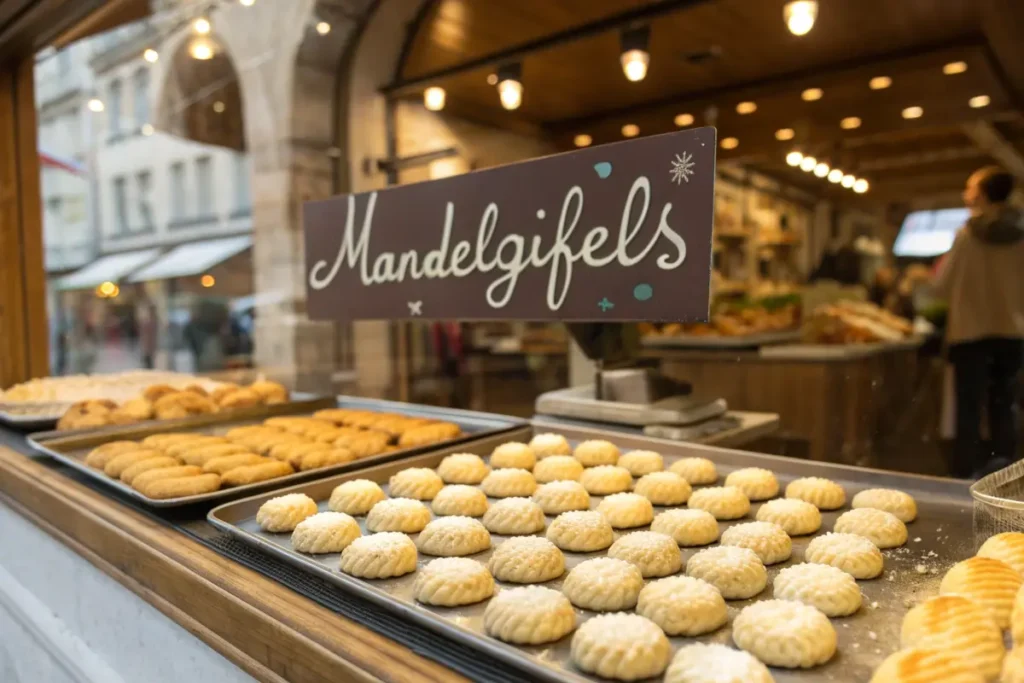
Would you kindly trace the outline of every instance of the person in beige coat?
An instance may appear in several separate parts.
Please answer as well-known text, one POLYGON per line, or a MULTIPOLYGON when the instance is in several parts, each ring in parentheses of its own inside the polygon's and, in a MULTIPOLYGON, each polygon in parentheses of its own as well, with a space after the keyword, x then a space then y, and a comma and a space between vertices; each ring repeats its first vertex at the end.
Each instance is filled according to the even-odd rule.
POLYGON ((1009 464, 1019 458, 1017 390, 1024 352, 1024 213, 1008 203, 1014 187, 1014 177, 999 167, 988 167, 971 174, 962 197, 972 214, 938 270, 936 289, 949 303, 946 337, 955 377, 956 427, 952 474, 958 477, 975 477, 1009 464), (983 406, 987 406, 991 448, 982 453, 980 424, 983 406))

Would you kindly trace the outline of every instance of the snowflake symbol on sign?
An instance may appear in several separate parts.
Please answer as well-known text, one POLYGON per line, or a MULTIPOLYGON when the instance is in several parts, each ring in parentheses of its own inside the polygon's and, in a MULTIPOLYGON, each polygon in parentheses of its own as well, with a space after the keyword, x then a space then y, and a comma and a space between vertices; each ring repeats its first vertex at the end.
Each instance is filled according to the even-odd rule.
POLYGON ((684 151, 681 156, 676 153, 675 158, 671 163, 671 180, 677 184, 682 184, 683 180, 688 183, 689 179, 694 173, 695 163, 691 154, 684 151))

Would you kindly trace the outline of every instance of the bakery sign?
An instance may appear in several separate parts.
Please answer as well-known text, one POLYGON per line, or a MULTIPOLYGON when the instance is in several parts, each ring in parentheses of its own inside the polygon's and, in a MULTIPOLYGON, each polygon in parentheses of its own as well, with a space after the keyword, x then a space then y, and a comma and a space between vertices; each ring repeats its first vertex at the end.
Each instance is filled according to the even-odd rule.
POLYGON ((476 320, 511 319, 575 321, 698 321, 708 317, 715 171, 716 130, 700 128, 576 151, 443 179, 307 203, 304 208, 307 302, 310 318, 338 320, 419 318, 476 320))

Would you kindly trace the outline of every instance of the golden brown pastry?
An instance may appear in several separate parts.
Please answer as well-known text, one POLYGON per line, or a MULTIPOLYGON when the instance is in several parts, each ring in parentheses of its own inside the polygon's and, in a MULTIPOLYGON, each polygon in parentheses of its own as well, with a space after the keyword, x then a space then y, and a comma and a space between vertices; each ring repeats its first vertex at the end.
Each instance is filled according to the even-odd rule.
POLYGON ((181 457, 186 452, 211 446, 230 444, 231 442, 224 437, 203 435, 199 434, 179 434, 166 436, 183 436, 187 438, 169 444, 165 446, 155 446, 167 452, 167 454, 177 457, 181 457))
POLYGON ((388 450, 389 444, 389 440, 387 435, 381 432, 366 431, 361 437, 343 440, 341 439, 335 441, 335 445, 341 446, 349 450, 358 459, 377 455, 388 450))
POLYGON ((152 385, 143 390, 142 397, 150 402, 154 402, 166 395, 176 393, 176 389, 166 384, 155 384, 157 385, 152 385))
POLYGON ((223 383, 215 388, 209 394, 210 398, 219 405, 221 404, 223 398, 229 394, 239 389, 239 385, 232 383, 223 383))
POLYGON ((192 476, 197 476, 203 474, 202 468, 195 466, 186 466, 173 467, 153 469, 138 475, 133 479, 132 486, 136 490, 144 493, 144 488, 153 482, 166 478, 176 478, 192 476))
POLYGON ((352 411, 340 408, 334 408, 332 409, 325 409, 319 410, 313 413, 312 417, 334 423, 338 425, 344 424, 347 417, 352 411))
POLYGON ((304 441, 298 442, 286 442, 277 444, 270 449, 269 455, 275 459, 288 462, 295 468, 303 457, 311 453, 318 452, 325 452, 331 450, 331 446, 324 443, 304 441))
POLYGON ((203 435, 191 433, 161 433, 147 436, 141 442, 143 446, 160 449, 166 449, 178 444, 199 440, 205 438, 203 435))
POLYGON ((213 458, 208 461, 202 466, 204 472, 211 473, 216 473, 222 475, 235 468, 249 465, 253 465, 268 462, 274 462, 271 459, 251 453, 242 453, 213 458))
POLYGON ((212 459, 235 454, 248 453, 246 448, 238 444, 224 443, 216 443, 214 444, 206 444, 182 450, 178 456, 186 464, 197 465, 201 466, 212 459))
POLYGON ((124 402, 115 412, 119 412, 132 417, 139 421, 147 420, 153 418, 154 411, 152 402, 145 398, 139 397, 124 402))
POLYGON ((209 392, 203 387, 199 385, 195 384, 191 384, 187 386, 181 391, 192 393, 202 397, 209 397, 209 392))
POLYGON ((181 464, 176 458, 164 455, 165 456, 156 456, 142 460, 130 466, 121 473, 119 479, 130 486, 135 478, 146 471, 167 467, 173 467, 181 464))
POLYGON ((218 490, 221 485, 221 477, 216 474, 202 474, 193 476, 165 478, 150 482, 141 489, 143 495, 155 499, 167 499, 194 496, 212 492, 218 490))
POLYGON ((442 422, 413 428, 403 433, 399 439, 398 445, 405 448, 409 448, 436 443, 458 437, 461 433, 460 427, 452 423, 442 422))
POLYGON ((140 444, 133 441, 114 441, 99 446, 95 448, 86 456, 85 461, 86 465, 99 469, 103 469, 107 463, 119 454, 140 449, 140 444))
POLYGON ((217 404, 222 408, 228 410, 236 410, 261 405, 262 399, 260 395, 251 389, 245 388, 241 388, 229 392, 221 396, 217 400, 217 404))
POLYGON ((229 471, 223 475, 222 480, 223 486, 238 486, 251 484, 293 474, 295 470, 287 463, 270 459, 268 462, 238 467, 229 471))
POLYGON ((107 462, 104 468, 104 472, 109 476, 115 478, 119 478, 123 471, 132 465, 145 459, 164 455, 161 451, 154 449, 139 449, 121 453, 107 462))
POLYGON ((342 448, 337 448, 327 451, 322 451, 310 453, 304 456, 299 463, 298 469, 303 471, 344 464, 354 461, 355 457, 349 450, 342 448))
POLYGON ((263 404, 270 405, 288 402, 289 397, 289 393, 286 387, 279 383, 265 380, 253 382, 248 389, 258 394, 261 397, 263 404))

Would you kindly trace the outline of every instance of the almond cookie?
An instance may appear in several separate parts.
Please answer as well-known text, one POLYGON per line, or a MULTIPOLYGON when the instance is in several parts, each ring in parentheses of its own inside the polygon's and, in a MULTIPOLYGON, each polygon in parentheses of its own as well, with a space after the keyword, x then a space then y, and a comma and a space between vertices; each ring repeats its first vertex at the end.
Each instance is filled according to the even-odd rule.
POLYGON ((268 461, 233 468, 221 476, 224 486, 241 486, 269 480, 293 474, 294 470, 289 463, 268 459, 268 461))
POLYGON ((848 511, 837 518, 834 527, 834 532, 858 534, 867 538, 880 548, 891 548, 903 545, 907 539, 907 532, 905 524, 891 514, 883 511, 870 508, 861 508, 848 511))
POLYGON ((527 586, 502 591, 488 603, 484 616, 484 627, 488 635, 506 642, 525 645, 535 645, 557 641, 575 629, 576 617, 570 601, 561 592, 539 586, 527 586))
POLYGON ((529 443, 529 445, 536 455, 538 459, 543 459, 550 456, 559 455, 572 455, 572 450, 570 445, 564 436, 552 433, 543 433, 534 436, 529 443))
POLYGON ((813 534, 820 528, 822 520, 819 509, 811 503, 796 499, 785 498, 771 500, 762 504, 756 514, 757 521, 771 522, 780 526, 789 536, 796 536, 813 534))
POLYGON ((984 677, 974 668, 973 664, 964 660, 958 653, 942 651, 937 649, 911 648, 894 653, 885 659, 870 679, 870 683, 984 683, 984 677))
POLYGON ((688 576, 704 580, 717 588, 725 599, 744 599, 752 597, 762 592, 767 584, 767 575, 764 565, 755 553, 749 549, 729 546, 719 546, 698 552, 689 559, 686 570, 688 576))
POLYGON ((489 567, 495 578, 501 581, 516 583, 540 583, 560 577, 565 571, 564 555, 554 544, 544 538, 533 536, 522 536, 509 539, 497 546, 490 558, 489 567))
POLYGON ((614 529, 633 528, 650 524, 653 518, 653 508, 649 500, 640 495, 633 493, 617 493, 606 497, 597 505, 597 512, 606 518, 614 529))
POLYGON ((529 498, 505 498, 490 506, 485 513, 482 520, 484 526, 492 533, 504 535, 525 535, 545 530, 545 514, 543 509, 529 498))
POLYGON ((635 477, 641 477, 650 473, 659 472, 664 469, 664 460, 660 453, 647 450, 634 450, 626 453, 621 456, 616 464, 630 471, 631 475, 635 477))
POLYGON ((445 457, 437 467, 437 473, 447 484, 479 484, 490 473, 490 469, 478 455, 465 453, 457 453, 445 457))
POLYGON ((779 491, 779 485, 775 476, 770 470, 756 467, 749 467, 736 470, 726 477, 725 486, 733 486, 738 488, 752 501, 766 500, 777 496, 779 491))
POLYGON ((803 477, 793 481, 785 488, 785 498, 790 499, 798 499, 812 504, 822 510, 833 510, 842 507, 846 501, 846 494, 841 485, 829 479, 818 477, 803 477))
POLYGON ((562 591, 576 607, 597 611, 615 611, 631 609, 636 605, 638 596, 644 585, 642 573, 635 565, 625 561, 607 557, 601 557, 584 561, 569 571, 563 582, 562 591))
POLYGON ((644 578, 668 576, 677 572, 682 568, 682 556, 676 543, 670 536, 652 531, 641 531, 624 535, 614 542, 608 550, 608 557, 624 560, 638 567, 644 578))
MULTIPOLYGON (((219 475, 209 474, 188 475, 180 477, 167 477, 151 481, 142 486, 138 487, 142 494, 153 499, 164 500, 189 497, 214 492, 221 488, 222 479, 219 475)), ((142 477, 151 472, 157 472, 162 470, 152 470, 136 477, 134 484, 142 477)))
POLYGON ((150 458, 163 456, 164 452, 151 448, 144 448, 119 453, 109 460, 103 468, 105 473, 109 476, 116 479, 129 467, 137 463, 150 458))
POLYGON ((529 445, 518 442, 507 442, 495 448, 489 459, 490 466, 495 469, 510 468, 532 470, 537 462, 537 456, 529 445))
POLYGON ((917 507, 914 498, 904 492, 893 489, 876 488, 862 491, 856 494, 853 498, 851 504, 853 508, 872 508, 881 510, 891 513, 904 523, 912 522, 917 517, 917 507))
POLYGON ((131 485, 134 479, 141 474, 150 470, 178 466, 180 463, 177 459, 170 456, 156 456, 135 463, 123 471, 119 477, 122 482, 131 485))
POLYGON ((597 512, 589 511, 572 511, 560 514, 549 526, 546 535, 547 539, 563 550, 575 552, 592 552, 609 547, 613 541, 613 530, 610 524, 604 516, 597 512))
POLYGON ((385 499, 386 495, 378 484, 366 479, 355 479, 343 483, 333 489, 328 504, 330 510, 351 515, 363 515, 370 511, 375 504, 385 499))
POLYGON ((712 461, 705 458, 697 457, 687 457, 674 462, 669 468, 670 471, 680 475, 692 485, 704 485, 716 483, 718 476, 716 467, 712 461))
POLYGON ((593 495, 606 495, 628 491, 633 481, 629 471, 623 468, 611 465, 603 465, 587 468, 581 476, 580 481, 589 493, 593 495))
POLYGON ((997 679, 1000 673, 1005 653, 1002 631, 984 607, 963 596, 955 595, 941 595, 929 599, 913 608, 905 615, 901 630, 901 648, 931 648, 958 653, 967 661, 972 663, 989 680, 997 679))
POLYGON ((416 546, 404 533, 386 532, 359 537, 346 547, 341 556, 340 567, 343 572, 360 578, 377 579, 401 576, 415 571, 418 557, 416 546))
POLYGON ((488 508, 488 502, 485 494, 476 487, 465 485, 448 485, 441 489, 431 502, 431 508, 437 516, 457 516, 482 517, 488 508))
POLYGON ((651 523, 651 530, 671 536, 678 545, 685 547, 708 545, 719 538, 719 529, 718 524, 713 515, 703 510, 695 509, 676 509, 663 512, 657 515, 651 523))
POLYGON ((636 612, 658 624, 669 636, 696 636, 711 632, 723 626, 728 620, 726 603, 719 591, 709 583, 692 577, 682 576, 673 576, 648 583, 640 592, 636 612))
POLYGON ((780 526, 769 522, 761 522, 755 521, 730 527, 723 532, 721 538, 721 545, 747 548, 754 551, 762 562, 766 565, 775 564, 789 559, 792 551, 792 543, 790 538, 780 526))
POLYGON ((666 506, 683 504, 688 500, 692 492, 690 484, 678 474, 670 472, 654 472, 643 476, 635 483, 634 492, 645 497, 654 505, 666 506))
POLYGON ((665 670, 671 657, 671 647, 666 636, 656 624, 641 616, 630 614, 610 614, 595 617, 584 623, 574 634, 571 644, 571 660, 582 670, 605 678, 628 681, 658 676, 665 670))
POLYGON ((984 542, 977 552, 977 556, 1001 560, 1023 575, 1024 575, 1024 533, 1014 532, 1006 532, 992 536, 984 542))
POLYGON ((812 606, 801 603, 782 600, 764 600, 744 608, 734 620, 732 626, 732 637, 737 646, 749 652, 767 665, 788 668, 808 668, 825 663, 834 655, 837 644, 837 636, 827 616, 812 606))
POLYGON ((413 588, 413 595, 417 601, 426 604, 450 607, 477 603, 492 596, 494 592, 494 580, 487 568, 478 562, 467 558, 455 557, 447 557, 433 560, 424 566, 416 576, 413 588))
POLYGON ((427 524, 420 533, 417 540, 417 546, 421 552, 431 555, 451 557, 475 554, 491 547, 490 534, 480 521, 472 518, 460 516, 451 516, 437 519, 427 524))
POLYGON ((538 461, 532 469, 537 482, 544 483, 565 480, 579 481, 584 471, 584 467, 574 457, 563 455, 553 455, 538 461))
POLYGON ((955 564, 943 577, 939 589, 939 594, 959 594, 986 608, 995 620, 1001 630, 1010 627, 1010 618, 1016 596, 1022 585, 1022 576, 1011 567, 1002 561, 989 558, 973 557, 955 564))
POLYGON ((443 488, 444 482, 440 476, 429 468, 408 468, 397 473, 389 479, 389 492, 391 496, 398 498, 409 498, 419 500, 432 500, 437 493, 443 488))
POLYGON ((704 510, 710 513, 718 520, 729 520, 742 518, 750 511, 750 502, 747 496, 738 488, 731 486, 700 488, 693 492, 688 502, 689 508, 704 510))
POLYGON ((527 470, 512 468, 493 470, 483 481, 480 486, 487 496, 498 498, 531 496, 536 489, 537 482, 533 475, 527 470))
POLYGON ((851 575, 833 566, 823 564, 805 563, 783 568, 773 581, 774 597, 778 599, 795 601, 813 606, 829 617, 838 617, 852 614, 860 608, 862 601, 860 589, 851 575))
POLYGON ((320 554, 341 552, 361 534, 358 523, 350 515, 339 512, 329 511, 314 514, 304 519, 296 525, 291 538, 293 548, 298 552, 313 554, 320 554))
POLYGON ((838 568, 857 579, 869 579, 877 577, 882 572, 884 560, 881 553, 876 545, 866 538, 854 534, 840 533, 827 533, 811 540, 804 552, 804 557, 807 562, 830 565, 838 568))
POLYGON ((256 518, 262 529, 269 532, 291 532, 303 520, 317 513, 318 509, 315 501, 307 495, 299 493, 293 493, 272 498, 263 503, 258 510, 256 518))
POLYGON ((616 464, 620 456, 620 451, 614 444, 605 440, 587 440, 578 444, 573 452, 573 457, 579 461, 584 467, 611 466, 616 464))
POLYGON ((131 441, 114 441, 99 446, 95 448, 86 456, 85 461, 86 465, 99 469, 103 469, 109 461, 118 455, 131 451, 138 450, 142 448, 138 443, 131 441))
POLYGON ((563 512, 574 510, 588 510, 590 506, 590 495, 578 481, 554 481, 539 486, 531 497, 541 507, 545 514, 557 515, 563 512))
POLYGON ((390 532, 419 533, 430 522, 431 516, 430 512, 422 502, 406 498, 393 498, 383 500, 375 504, 368 513, 366 521, 367 529, 372 532, 390 532))
POLYGON ((774 683, 774 679, 768 669, 759 661, 748 653, 719 644, 692 643, 681 647, 677 652, 665 675, 664 683, 774 683), (707 662, 715 662, 714 666, 709 667, 707 662))

